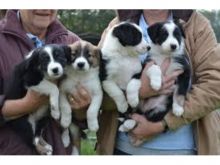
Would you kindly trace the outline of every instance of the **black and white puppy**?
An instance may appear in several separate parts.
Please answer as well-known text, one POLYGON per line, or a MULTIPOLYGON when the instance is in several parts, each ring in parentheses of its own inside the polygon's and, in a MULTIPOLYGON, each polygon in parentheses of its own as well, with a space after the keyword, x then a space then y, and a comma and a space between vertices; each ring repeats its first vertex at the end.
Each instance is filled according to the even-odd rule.
POLYGON ((44 154, 51 155, 53 150, 51 145, 46 143, 41 136, 42 128, 46 125, 48 114, 47 116, 49 106, 51 110, 51 116, 56 119, 59 119, 59 91, 57 85, 51 81, 57 80, 63 76, 65 66, 67 61, 65 55, 65 46, 60 46, 53 44, 32 50, 26 57, 26 59, 16 66, 13 73, 12 77, 8 85, 6 92, 6 99, 16 99, 24 97, 26 94, 27 90, 32 90, 37 92, 43 95, 48 95, 50 100, 50 105, 44 105, 34 112, 30 114, 23 116, 13 120, 8 121, 8 123, 24 140, 27 144, 35 148, 40 154, 44 154))
MULTIPOLYGON (((88 42, 82 40, 70 45, 69 44, 70 50, 68 61, 68 64, 65 71, 66 77, 60 84, 60 100, 61 120, 61 124, 63 128, 67 128, 63 133, 62 139, 65 146, 68 146, 70 142, 69 135, 69 130, 71 134, 73 139, 73 150, 72 154, 79 154, 79 146, 78 146, 80 139, 80 131, 76 124, 74 124, 74 118, 72 122, 72 112, 71 107, 68 101, 69 99, 67 98, 68 94, 72 94, 77 92, 77 86, 82 85, 89 93, 91 97, 91 102, 88 108, 87 113, 87 122, 89 130, 93 131, 97 131, 99 129, 98 120, 98 116, 102 101, 103 95, 102 89, 99 76, 100 61, 101 57, 101 51, 95 46, 88 42)), ((74 115, 73 113, 73 119, 74 115)))
POLYGON ((185 97, 187 92, 190 87, 191 75, 191 70, 189 62, 185 52, 185 46, 184 41, 185 35, 181 26, 179 23, 174 23, 172 20, 167 22, 163 22, 157 23, 153 25, 148 28, 148 33, 151 40, 152 41, 150 55, 150 59, 156 62, 156 65, 153 65, 148 69, 147 74, 150 79, 150 83, 153 89, 158 90, 162 87, 162 74, 159 70, 157 65, 161 65, 165 58, 170 58, 171 62, 169 67, 166 73, 168 75, 174 71, 180 69, 184 71, 181 75, 178 76, 173 94, 171 96, 163 95, 158 96, 151 98, 144 102, 142 111, 144 111, 146 117, 151 121, 158 121, 162 120, 171 107, 173 114, 177 116, 181 116, 184 112, 183 104, 184 106, 185 97), (156 83, 158 88, 153 88, 156 83))
POLYGON ((117 108, 119 112, 124 113, 127 111, 129 104, 133 108, 137 107, 139 103, 139 90, 141 85, 140 78, 142 70, 142 65, 137 55, 147 52, 150 48, 149 44, 144 40, 142 31, 136 24, 128 22, 122 22, 110 28, 106 36, 101 49, 102 53, 102 83, 104 91, 113 99, 116 104, 117 108), (125 98, 124 92, 126 92, 126 96, 125 98))
MULTIPOLYGON (((178 76, 175 86, 174 91, 171 95, 161 95, 157 96, 144 100, 140 101, 139 109, 140 113, 144 114, 146 118, 150 121, 155 122, 162 120, 169 110, 172 109, 173 115, 180 116, 185 112, 183 107, 185 99, 186 94, 190 87, 191 75, 191 70, 189 62, 185 52, 184 40, 185 36, 182 27, 178 24, 170 21, 168 22, 160 22, 150 26, 147 30, 152 43, 151 44, 151 49, 147 60, 152 60, 156 63, 149 68, 146 73, 150 80, 150 84, 153 89, 157 91, 161 88, 162 84, 162 73, 160 67, 165 58, 170 58, 170 65, 167 70, 166 74, 169 75, 174 71, 180 69, 184 71, 183 73, 178 76)), ((123 130, 126 132, 134 128, 130 124, 132 120, 131 119, 126 121, 126 126, 123 130)), ((134 145, 138 145, 143 141, 136 141, 134 145)))

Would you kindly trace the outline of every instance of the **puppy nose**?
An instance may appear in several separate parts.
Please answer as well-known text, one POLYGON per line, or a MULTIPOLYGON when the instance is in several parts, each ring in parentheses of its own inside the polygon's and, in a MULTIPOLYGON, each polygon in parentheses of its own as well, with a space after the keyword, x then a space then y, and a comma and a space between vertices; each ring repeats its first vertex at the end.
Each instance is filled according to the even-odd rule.
POLYGON ((85 64, 84 62, 80 62, 76 65, 80 68, 83 68, 85 64))
POLYGON ((174 50, 178 47, 174 44, 171 44, 171 49, 174 50))
POLYGON ((53 73, 57 74, 58 72, 58 68, 56 67, 57 68, 53 68, 52 71, 53 73))
POLYGON ((151 47, 149 46, 147 46, 147 51, 150 51, 151 49, 151 47))

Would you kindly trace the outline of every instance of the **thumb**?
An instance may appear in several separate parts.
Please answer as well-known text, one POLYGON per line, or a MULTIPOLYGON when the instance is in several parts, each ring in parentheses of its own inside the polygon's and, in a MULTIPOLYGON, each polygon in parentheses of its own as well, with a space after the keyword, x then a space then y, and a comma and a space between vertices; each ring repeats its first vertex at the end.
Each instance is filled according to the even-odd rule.
POLYGON ((132 114, 131 118, 136 121, 139 122, 137 121, 141 121, 141 118, 142 116, 136 113, 134 114, 132 114))

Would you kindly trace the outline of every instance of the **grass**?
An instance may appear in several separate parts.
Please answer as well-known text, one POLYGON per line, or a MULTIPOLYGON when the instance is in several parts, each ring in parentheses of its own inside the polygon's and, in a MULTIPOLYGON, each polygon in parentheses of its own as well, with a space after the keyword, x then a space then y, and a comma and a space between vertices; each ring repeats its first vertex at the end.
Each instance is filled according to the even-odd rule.
POLYGON ((81 155, 96 155, 95 146, 97 141, 96 134, 93 132, 91 132, 87 130, 84 132, 86 132, 87 138, 85 139, 81 139, 81 155))

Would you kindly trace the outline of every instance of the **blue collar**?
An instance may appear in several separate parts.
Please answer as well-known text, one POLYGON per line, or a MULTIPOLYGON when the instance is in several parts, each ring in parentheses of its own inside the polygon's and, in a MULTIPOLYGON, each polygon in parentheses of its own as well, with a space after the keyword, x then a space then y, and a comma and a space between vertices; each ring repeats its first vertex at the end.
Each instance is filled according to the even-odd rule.
MULTIPOLYGON (((41 40, 36 36, 31 33, 26 33, 26 34, 28 37, 29 38, 32 40, 36 48, 42 47, 45 43, 43 43, 45 42, 41 40)), ((20 17, 21 19, 20 15, 20 11, 18 9, 17 14, 18 21, 19 19, 21 21, 20 17)))

